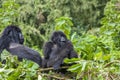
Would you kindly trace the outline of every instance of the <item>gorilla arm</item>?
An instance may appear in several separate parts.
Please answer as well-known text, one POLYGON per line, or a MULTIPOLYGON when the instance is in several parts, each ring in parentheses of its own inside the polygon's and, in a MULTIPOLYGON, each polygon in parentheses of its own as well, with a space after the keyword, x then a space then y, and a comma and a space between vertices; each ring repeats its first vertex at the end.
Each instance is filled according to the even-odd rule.
POLYGON ((53 43, 49 41, 48 43, 47 41, 43 47, 43 53, 44 57, 42 65, 42 67, 46 68, 47 67, 47 63, 50 57, 50 55, 52 51, 53 43))
POLYGON ((65 63, 63 61, 65 57, 66 59, 68 54, 66 53, 68 53, 68 49, 66 48, 62 50, 56 50, 56 52, 51 53, 51 56, 47 63, 47 67, 53 67, 54 69, 55 70, 60 69, 61 65, 65 63), (59 53, 59 55, 57 54, 55 53, 59 53))
POLYGON ((70 49, 68 57, 69 58, 71 59, 72 58, 78 58, 78 55, 76 51, 75 51, 71 41, 68 41, 67 43, 69 47, 69 51, 70 49))
POLYGON ((0 37, 0 54, 1 54, 3 50, 7 47, 10 41, 10 38, 9 37, 5 37, 5 35, 4 35, 0 37))
POLYGON ((50 57, 47 63, 47 67, 52 67, 56 70, 60 68, 64 63, 64 59, 67 58, 71 58, 69 59, 73 58, 77 58, 78 56, 76 52, 75 52, 72 44, 71 41, 67 41, 64 45, 61 45, 63 46, 59 48, 59 46, 53 47, 52 51, 50 55, 50 57))
POLYGON ((66 45, 61 48, 57 47, 59 46, 54 46, 51 53, 50 57, 47 63, 47 67, 53 67, 54 69, 55 70, 60 69, 61 65, 65 63, 63 61, 65 57, 66 58, 67 58, 69 53, 69 48, 67 46, 69 45, 66 45))
POLYGON ((54 44, 51 42, 46 42, 43 48, 43 51, 45 59, 49 59, 50 55, 52 51, 52 48, 54 44))
POLYGON ((6 47, 2 44, 4 44, 2 39, 0 37, 0 62, 1 60, 1 54, 2 52, 5 48, 6 47))
POLYGON ((4 41, 1 37, 0 40, 0 55, 5 48, 4 41))
POLYGON ((17 57, 20 58, 24 58, 32 61, 36 63, 41 67, 42 65, 42 59, 38 52, 37 52, 33 50, 32 49, 20 44, 14 43, 10 43, 9 47, 7 49, 8 53, 9 52, 13 55, 19 56, 17 57))
POLYGON ((6 45, 7 47, 10 41, 10 39, 4 36, 1 36, 0 39, 0 62, 1 60, 1 55, 2 51, 6 48, 6 45))

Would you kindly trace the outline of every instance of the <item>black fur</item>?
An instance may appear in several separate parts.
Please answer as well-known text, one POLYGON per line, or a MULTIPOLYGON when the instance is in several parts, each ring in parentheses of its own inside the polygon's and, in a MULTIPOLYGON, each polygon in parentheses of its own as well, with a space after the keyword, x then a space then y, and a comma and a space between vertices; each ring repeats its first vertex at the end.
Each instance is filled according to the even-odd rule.
POLYGON ((21 32, 20 28, 19 28, 15 26, 10 25, 12 26, 7 26, 4 30, 0 38, 0 52, 1 54, 3 50, 9 46, 9 43, 13 42, 21 44, 23 44, 24 40, 23 36, 21 32))
POLYGON ((78 56, 76 52, 75 52, 72 44, 70 40, 68 40, 65 34, 61 31, 57 31, 53 32, 53 33, 51 37, 51 41, 46 42, 43 48, 44 58, 44 62, 43 67, 53 67, 55 70, 60 68, 64 63, 63 62, 64 58, 77 58, 78 56))
POLYGON ((24 59, 22 58, 26 59, 36 62, 41 68, 42 60, 42 59, 37 51, 35 51, 32 49, 23 45, 16 43, 10 43, 10 45, 7 49, 7 51, 11 53, 13 55, 19 56, 17 57, 20 59, 24 59))
POLYGON ((18 59, 21 60, 24 58, 30 60, 34 61, 35 62, 41 66, 42 62, 42 60, 38 52, 35 51, 23 45, 24 39, 24 38, 21 31, 19 27, 11 25, 9 26, 7 26, 3 32, 1 37, 0 38, 0 52, 1 54, 4 49, 5 49, 12 54, 18 56, 18 59))

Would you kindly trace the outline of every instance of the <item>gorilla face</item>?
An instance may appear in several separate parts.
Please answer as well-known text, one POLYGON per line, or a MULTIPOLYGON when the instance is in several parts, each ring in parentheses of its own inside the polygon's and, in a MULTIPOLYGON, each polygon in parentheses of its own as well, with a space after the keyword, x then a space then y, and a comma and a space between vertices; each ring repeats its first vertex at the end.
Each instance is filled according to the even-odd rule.
POLYGON ((57 31, 53 33, 51 37, 51 41, 59 46, 63 46, 65 42, 66 43, 68 41, 66 35, 61 31, 57 31))

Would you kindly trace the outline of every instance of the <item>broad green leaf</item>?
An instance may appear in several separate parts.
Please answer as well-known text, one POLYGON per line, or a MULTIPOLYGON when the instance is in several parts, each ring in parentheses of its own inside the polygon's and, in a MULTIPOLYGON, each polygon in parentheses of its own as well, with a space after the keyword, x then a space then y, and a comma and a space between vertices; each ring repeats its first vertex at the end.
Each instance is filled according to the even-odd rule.
POLYGON ((80 71, 82 67, 81 64, 76 64, 72 66, 68 69, 68 71, 75 72, 79 72, 80 71))

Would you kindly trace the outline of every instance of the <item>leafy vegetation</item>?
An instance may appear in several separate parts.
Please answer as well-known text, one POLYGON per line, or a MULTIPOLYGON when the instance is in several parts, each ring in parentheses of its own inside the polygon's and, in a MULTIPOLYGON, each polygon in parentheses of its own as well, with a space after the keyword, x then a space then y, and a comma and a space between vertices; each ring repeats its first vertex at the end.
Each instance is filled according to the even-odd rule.
MULTIPOLYGON (((65 59, 65 63, 69 64, 70 63, 74 63, 73 65, 68 68, 68 71, 72 72, 67 74, 76 74, 71 79, 93 80, 119 80, 120 78, 120 1, 118 0, 103 0, 105 1, 99 0, 90 0, 92 1, 84 0, 50 0, 1 0, 0 3, 0 25, 1 25, 0 29, 1 33, 2 31, 6 26, 10 24, 14 24, 19 25, 23 32, 25 39, 25 45, 29 46, 36 50, 40 52, 41 56, 42 54, 42 46, 44 42, 48 40, 51 33, 55 30, 62 30, 72 42, 76 51, 79 55, 79 58, 69 59, 65 59)), ((6 59, 8 63, 4 64, 0 63, 0 80, 37 80, 42 78, 42 80, 46 80, 50 79, 51 75, 55 74, 55 76, 57 76, 57 74, 52 71, 49 71, 46 76, 44 73, 41 73, 37 64, 27 60, 23 60, 22 62, 19 62, 16 57, 11 55, 6 51, 4 51, 2 55, 2 59, 6 59)), ((57 77, 55 77, 51 76, 56 79, 56 78, 60 79, 57 77)), ((68 79, 66 76, 64 78, 68 79)))

